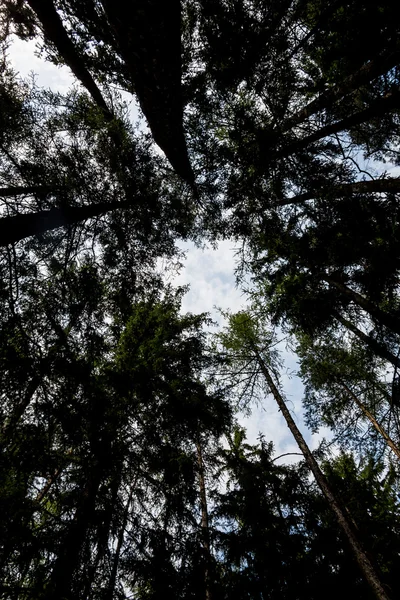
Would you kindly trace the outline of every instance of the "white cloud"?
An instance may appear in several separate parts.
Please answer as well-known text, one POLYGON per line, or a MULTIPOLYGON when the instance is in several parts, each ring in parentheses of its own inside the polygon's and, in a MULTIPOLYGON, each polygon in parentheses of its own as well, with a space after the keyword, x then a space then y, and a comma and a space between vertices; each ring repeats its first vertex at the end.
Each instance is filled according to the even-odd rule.
POLYGON ((235 312, 243 308, 246 302, 242 292, 236 287, 234 273, 235 266, 234 253, 234 244, 230 241, 219 242, 217 249, 208 248, 202 249, 196 248, 194 244, 184 244, 180 246, 187 251, 184 267, 181 272, 172 282, 176 285, 190 285, 190 289, 183 299, 182 311, 196 313, 209 312, 215 321, 220 322, 222 318, 215 307, 235 312))
POLYGON ((7 53, 15 70, 21 78, 25 78, 34 72, 36 77, 36 81, 39 87, 50 88, 61 93, 65 93, 76 81, 71 73, 69 68, 63 65, 57 66, 49 62, 38 56, 38 50, 37 43, 32 40, 25 41, 21 40, 15 36, 12 36, 10 45, 7 53))

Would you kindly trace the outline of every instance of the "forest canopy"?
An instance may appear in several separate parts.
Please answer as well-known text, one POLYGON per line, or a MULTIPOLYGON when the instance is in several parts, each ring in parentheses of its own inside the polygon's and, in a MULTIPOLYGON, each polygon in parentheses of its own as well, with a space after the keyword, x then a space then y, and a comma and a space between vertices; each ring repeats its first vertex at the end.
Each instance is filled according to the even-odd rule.
POLYGON ((140 600, 177 599, 299 600, 344 597, 385 600, 399 598, 400 369, 400 28, 397 2, 384 0, 377 3, 300 0, 4 0, 0 10, 0 598, 15 600, 140 600), (182 264, 182 243, 217 244, 226 239, 236 244, 236 277, 247 307, 221 313, 221 325, 213 328, 209 315, 182 311, 185 289, 172 286, 169 277, 182 264), (21 79, 11 61, 14 40, 34 42, 41 59, 68 70, 75 83, 66 91, 38 86, 34 77, 21 79), (295 459, 280 455, 261 431, 257 444, 248 442, 242 416, 268 400, 299 448, 295 459), (297 375, 304 386, 302 425, 287 393, 283 351, 295 357, 297 375), (312 433, 329 430, 329 438, 311 450, 312 433), (139 126, 132 121, 127 99, 133 99, 140 111, 139 126))

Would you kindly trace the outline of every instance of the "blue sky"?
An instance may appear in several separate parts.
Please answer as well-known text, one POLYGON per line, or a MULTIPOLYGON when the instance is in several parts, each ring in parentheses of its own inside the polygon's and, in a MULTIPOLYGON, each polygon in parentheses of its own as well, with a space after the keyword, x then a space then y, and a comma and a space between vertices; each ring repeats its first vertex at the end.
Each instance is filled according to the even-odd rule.
MULTIPOLYGON (((177 285, 190 285, 190 290, 183 299, 183 311, 189 311, 194 313, 209 312, 214 320, 222 321, 215 307, 235 312, 245 307, 246 300, 242 293, 236 286, 234 272, 235 268, 234 243, 229 241, 220 242, 216 249, 210 248, 200 249, 191 244, 181 244, 186 253, 185 264, 179 275, 174 278, 172 282, 177 285)), ((55 66, 36 55, 35 43, 14 39, 8 53, 14 68, 23 78, 27 77, 30 73, 34 73, 36 82, 40 87, 50 88, 54 91, 65 92, 73 85, 78 85, 68 68, 55 66)), ((264 435, 267 441, 273 441, 278 455, 291 452, 298 453, 299 451, 287 427, 272 398, 266 397, 261 406, 254 408, 250 417, 241 416, 240 420, 247 430, 248 442, 255 443, 260 433, 264 435)), ((314 450, 324 433, 312 436, 303 426, 301 402, 302 386, 297 377, 289 377, 288 373, 297 370, 295 357, 286 352, 282 344, 286 367, 282 374, 282 378, 287 397, 296 423, 302 430, 310 447, 314 450)), ((131 117, 136 121, 138 117, 134 101, 132 104, 131 117)), ((285 462, 296 461, 299 456, 285 457, 285 462)))

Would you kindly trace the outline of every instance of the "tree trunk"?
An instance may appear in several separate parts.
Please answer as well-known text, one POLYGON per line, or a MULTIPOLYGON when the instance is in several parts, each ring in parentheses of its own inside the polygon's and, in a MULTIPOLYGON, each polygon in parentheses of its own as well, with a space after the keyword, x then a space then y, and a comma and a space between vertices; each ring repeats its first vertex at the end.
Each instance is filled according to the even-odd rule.
POLYGON ((327 275, 323 275, 321 279, 334 286, 342 293, 348 297, 357 305, 367 312, 375 320, 397 334, 400 334, 400 320, 395 316, 381 309, 372 302, 357 292, 353 290, 343 283, 327 275))
POLYGON ((285 121, 280 128, 280 133, 284 133, 303 122, 310 117, 327 108, 331 108, 336 101, 356 90, 360 87, 372 81, 398 65, 400 61, 400 51, 380 56, 364 65, 357 71, 348 77, 340 84, 333 88, 327 90, 321 94, 298 112, 294 114, 285 121))
POLYGON ((281 206, 301 204, 305 201, 323 197, 327 199, 331 197, 337 198, 343 196, 349 196, 360 193, 364 194, 381 193, 400 193, 400 178, 385 178, 366 181, 360 181, 348 184, 338 185, 325 190, 316 190, 297 195, 291 198, 284 198, 275 202, 273 206, 281 206))
MULTIPOLYGON (((34 500, 34 502, 39 504, 45 497, 53 485, 58 479, 62 473, 66 466, 64 465, 57 468, 52 475, 48 478, 45 486, 39 493, 34 500)), ((69 448, 66 453, 66 457, 70 456, 74 450, 71 448, 69 448)))
POLYGON ((372 413, 368 409, 363 402, 361 402, 357 396, 352 392, 344 382, 340 382, 340 386, 341 385, 371 423, 376 430, 385 440, 387 444, 400 460, 400 450, 390 437, 382 427, 376 420, 372 413))
POLYGON ((327 501, 332 511, 335 515, 338 523, 349 543, 355 558, 366 580, 373 591, 377 599, 382 600, 390 600, 374 567, 370 561, 359 540, 357 532, 333 492, 326 478, 305 441, 300 431, 297 427, 284 400, 274 382, 257 348, 253 345, 253 349, 260 369, 278 406, 282 413, 291 432, 304 456, 306 461, 327 501))
POLYGON ((210 572, 211 562, 211 553, 209 527, 208 512, 204 467, 200 438, 198 436, 196 441, 197 457, 199 473, 200 506, 201 508, 201 526, 202 540, 205 556, 205 568, 204 572, 205 586, 205 596, 206 600, 212 600, 210 572))
POLYGON ((109 110, 100 90, 85 65, 64 27, 61 19, 54 5, 53 0, 28 0, 29 5, 35 13, 43 28, 45 37, 54 44, 59 54, 64 60, 75 76, 87 90, 92 97, 95 103, 102 109, 104 114, 108 119, 112 119, 113 115, 109 110))
POLYGON ((38 494, 34 500, 35 503, 40 504, 41 502, 46 496, 55 482, 57 481, 61 474, 64 469, 64 467, 60 467, 56 469, 52 475, 48 477, 46 484, 43 488, 38 494))
POLYGON ((193 187, 194 183, 194 176, 190 162, 183 127, 183 112, 181 52, 181 0, 171 0, 164 2, 157 0, 144 0, 128 3, 124 0, 100 0, 118 45, 120 55, 129 71, 132 84, 155 141, 163 151, 177 173, 193 187))
POLYGON ((400 368, 400 359, 393 354, 382 344, 363 332, 358 328, 350 321, 346 319, 336 311, 333 311, 332 314, 341 324, 353 333, 368 347, 377 355, 386 360, 395 366, 395 367, 400 368))
POLYGON ((16 243, 22 239, 35 235, 41 234, 54 229, 70 225, 96 217, 108 212, 119 209, 126 209, 132 206, 132 202, 104 202, 80 207, 67 207, 53 208, 47 211, 39 211, 34 213, 22 214, 10 217, 5 217, 0 219, 0 247, 16 243))

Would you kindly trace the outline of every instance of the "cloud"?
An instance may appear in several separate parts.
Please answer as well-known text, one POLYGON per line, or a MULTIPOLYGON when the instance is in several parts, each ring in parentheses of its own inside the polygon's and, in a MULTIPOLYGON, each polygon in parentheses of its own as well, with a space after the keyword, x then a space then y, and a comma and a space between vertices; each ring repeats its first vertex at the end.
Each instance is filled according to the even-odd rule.
POLYGON ((196 313, 209 312, 214 320, 221 323, 221 317, 215 307, 236 312, 245 306, 246 300, 241 290, 237 289, 234 274, 235 267, 234 252, 234 243, 230 241, 224 241, 219 243, 216 249, 209 248, 201 249, 192 244, 181 244, 181 248, 186 250, 187 254, 183 269, 173 282, 176 285, 189 285, 190 289, 183 299, 182 311, 196 313))
POLYGON ((21 78, 25 78, 34 72, 36 82, 39 87, 50 88, 54 91, 62 93, 66 93, 76 81, 69 68, 64 65, 57 66, 49 62, 38 56, 38 44, 33 40, 23 41, 15 36, 11 36, 11 42, 7 53, 14 69, 21 78))

